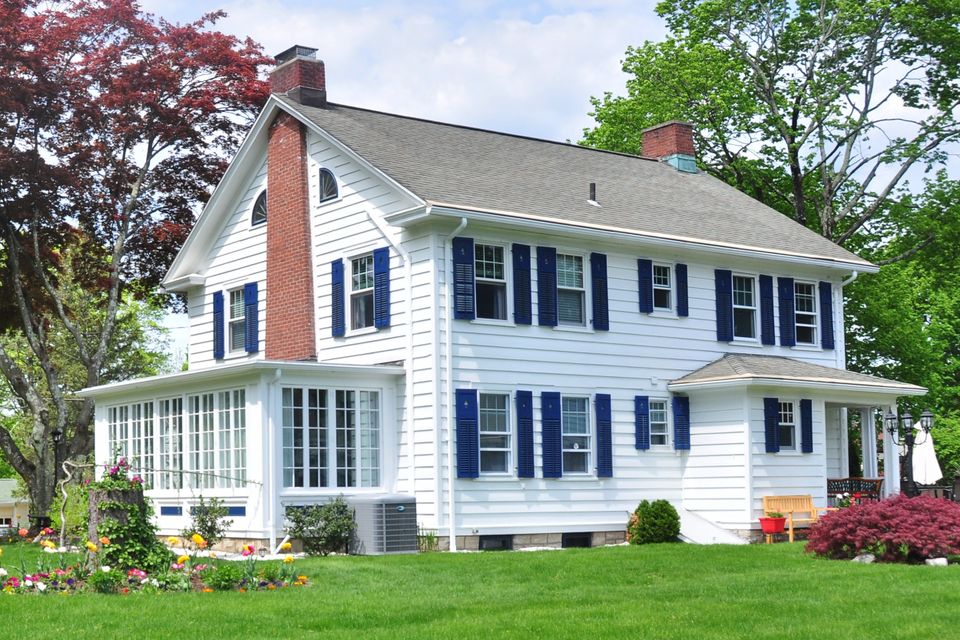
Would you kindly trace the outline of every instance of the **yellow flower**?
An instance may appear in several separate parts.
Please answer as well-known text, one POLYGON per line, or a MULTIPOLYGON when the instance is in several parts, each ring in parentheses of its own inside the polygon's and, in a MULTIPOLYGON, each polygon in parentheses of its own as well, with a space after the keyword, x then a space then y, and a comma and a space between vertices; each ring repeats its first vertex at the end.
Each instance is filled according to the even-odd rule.
POLYGON ((212 593, 214 590, 212 588, 206 587, 202 589, 202 592, 207 593, 212 593))
POLYGON ((167 538, 167 544, 171 546, 175 546, 179 544, 179 538, 172 536, 171 536, 167 538))
POLYGON ((110 539, 106 536, 102 536, 98 539, 102 545, 106 546, 110 544, 110 539))
POLYGON ((50 549, 55 549, 57 546, 53 541, 49 540, 44 540, 40 543, 42 547, 50 549))
POLYGON ((186 555, 182 555, 177 558, 177 564, 184 564, 189 561, 190 558, 186 555))
POLYGON ((217 553, 213 551, 211 551, 208 553, 208 557, 214 559, 217 557, 217 553))
POLYGON ((199 534, 195 533, 191 536, 191 540, 194 544, 199 545, 200 545, 206 542, 205 541, 203 537, 199 534))
POLYGON ((290 551, 292 548, 292 544, 289 542, 285 542, 280 546, 280 550, 283 551, 290 551))
POLYGON ((271 583, 267 585, 267 589, 270 590, 274 590, 276 589, 276 585, 272 583, 271 583))
POLYGON ((96 553, 98 549, 98 547, 92 542, 88 540, 85 545, 88 551, 92 553, 96 553))
POLYGON ((294 557, 291 555, 286 555, 283 560, 284 564, 289 564, 294 562, 294 557))
POLYGON ((297 575, 297 580, 304 583, 308 580, 307 576, 303 575, 299 575, 298 577, 297 575))

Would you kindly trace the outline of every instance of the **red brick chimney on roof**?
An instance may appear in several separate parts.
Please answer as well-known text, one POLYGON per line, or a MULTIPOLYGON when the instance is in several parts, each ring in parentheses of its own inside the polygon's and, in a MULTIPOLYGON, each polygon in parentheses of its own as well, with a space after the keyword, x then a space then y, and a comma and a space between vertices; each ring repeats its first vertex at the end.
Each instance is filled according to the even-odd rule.
POLYGON ((316 58, 317 49, 296 45, 274 57, 278 65, 270 74, 271 93, 282 94, 302 104, 309 106, 322 107, 326 105, 325 72, 324 63, 316 58))
POLYGON ((671 121, 648 128, 642 131, 642 154, 647 157, 659 159, 682 171, 696 171, 695 162, 695 150, 693 138, 693 124, 677 121, 671 121))

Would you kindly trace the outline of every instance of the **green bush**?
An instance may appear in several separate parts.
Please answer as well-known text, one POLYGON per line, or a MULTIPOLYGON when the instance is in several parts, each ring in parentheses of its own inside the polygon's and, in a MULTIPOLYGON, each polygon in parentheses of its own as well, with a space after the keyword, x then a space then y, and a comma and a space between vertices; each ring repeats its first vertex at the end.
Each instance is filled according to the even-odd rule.
POLYGON ((208 568, 202 575, 204 583, 214 590, 221 591, 229 591, 238 588, 243 577, 243 568, 236 563, 230 562, 222 562, 208 568))
POLYGON ((124 583, 124 574, 115 568, 109 568, 105 566, 96 570, 88 577, 87 582, 97 593, 117 593, 124 583))
POLYGON ((627 539, 630 544, 644 544, 676 541, 680 532, 680 520, 676 509, 667 501, 662 499, 651 502, 647 500, 642 501, 631 516, 627 528, 627 539))
POLYGON ((184 538, 189 540, 193 534, 198 534, 206 540, 209 546, 213 546, 223 539, 225 533, 233 523, 232 519, 227 521, 228 509, 218 498, 212 498, 207 502, 201 494, 199 504, 194 508, 190 525, 180 533, 184 538))
POLYGON ((300 540, 306 553, 310 555, 327 555, 331 553, 345 551, 355 528, 355 524, 351 510, 341 496, 326 505, 314 505, 288 508, 286 515, 290 523, 287 531, 292 537, 300 540))

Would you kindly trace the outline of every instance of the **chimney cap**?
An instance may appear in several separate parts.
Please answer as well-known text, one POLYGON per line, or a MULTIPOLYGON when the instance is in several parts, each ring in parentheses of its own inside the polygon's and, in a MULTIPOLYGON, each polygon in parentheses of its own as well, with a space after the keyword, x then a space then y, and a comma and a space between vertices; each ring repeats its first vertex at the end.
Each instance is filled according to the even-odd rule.
POLYGON ((678 120, 670 120, 672 121, 663 122, 646 128, 641 130, 641 134, 651 131, 667 127, 673 125, 679 125, 685 127, 693 128, 693 124, 689 122, 678 120))
POLYGON ((299 45, 295 45, 275 56, 275 60, 279 65, 299 57, 315 59, 318 49, 299 45))

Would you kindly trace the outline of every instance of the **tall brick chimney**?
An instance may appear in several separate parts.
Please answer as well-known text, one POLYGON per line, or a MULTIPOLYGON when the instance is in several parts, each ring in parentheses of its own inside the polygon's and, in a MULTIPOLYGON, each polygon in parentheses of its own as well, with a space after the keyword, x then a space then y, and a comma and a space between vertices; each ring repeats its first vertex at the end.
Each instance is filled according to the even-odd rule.
POLYGON ((300 103, 309 106, 322 107, 326 105, 325 72, 324 63, 316 58, 317 49, 296 45, 275 56, 277 65, 270 75, 271 93, 283 94, 300 103))
POLYGON ((644 156, 658 159, 681 171, 690 172, 696 172, 695 153, 692 124, 678 121, 671 121, 642 130, 642 152, 644 156))
MULTIPOLYGON (((281 112, 271 125, 268 136, 267 179, 267 219, 265 353, 266 359, 283 360, 316 360, 315 303, 310 218, 306 132, 303 124, 289 113, 281 112)), ((284 93, 298 101, 324 95, 323 63, 312 58, 313 50, 295 46, 277 58, 280 63, 271 75, 271 86, 275 92, 284 93), (303 51, 308 51, 311 57, 304 57, 303 51), (280 58, 287 54, 292 56, 285 60, 280 58)))

